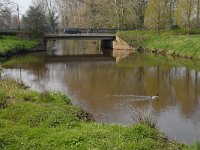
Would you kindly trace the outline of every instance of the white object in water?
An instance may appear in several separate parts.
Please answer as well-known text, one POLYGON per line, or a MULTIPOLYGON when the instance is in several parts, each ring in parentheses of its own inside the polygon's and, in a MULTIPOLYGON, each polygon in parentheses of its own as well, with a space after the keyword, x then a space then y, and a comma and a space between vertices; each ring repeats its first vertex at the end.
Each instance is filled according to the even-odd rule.
POLYGON ((151 96, 151 99, 154 100, 154 99, 158 100, 159 98, 158 94, 157 96, 151 96))

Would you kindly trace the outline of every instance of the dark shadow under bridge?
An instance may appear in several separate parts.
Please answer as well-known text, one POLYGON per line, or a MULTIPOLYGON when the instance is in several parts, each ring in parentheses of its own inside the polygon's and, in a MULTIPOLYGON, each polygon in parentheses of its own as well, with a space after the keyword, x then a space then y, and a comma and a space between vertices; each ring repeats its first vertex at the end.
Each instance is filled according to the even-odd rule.
POLYGON ((73 40, 97 40, 101 41, 101 47, 103 48, 107 48, 112 49, 113 47, 113 42, 116 38, 116 35, 115 34, 99 33, 83 33, 81 34, 48 34, 44 35, 44 41, 45 43, 50 40, 60 40, 64 39, 73 40))

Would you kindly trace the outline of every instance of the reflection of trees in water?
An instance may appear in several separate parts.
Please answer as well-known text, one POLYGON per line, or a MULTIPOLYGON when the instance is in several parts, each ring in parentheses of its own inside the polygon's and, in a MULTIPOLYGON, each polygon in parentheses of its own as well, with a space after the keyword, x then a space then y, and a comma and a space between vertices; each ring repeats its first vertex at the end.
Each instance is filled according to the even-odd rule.
MULTIPOLYGON (((195 111, 194 107, 197 105, 198 101, 197 98, 195 101, 195 96, 190 97, 190 95, 195 95, 194 91, 198 92, 197 86, 191 87, 192 82, 187 69, 185 75, 182 69, 172 67, 170 68, 163 68, 159 66, 151 68, 152 67, 138 67, 130 69, 124 68, 117 68, 109 64, 105 65, 97 64, 92 65, 90 64, 82 64, 84 65, 73 66, 77 69, 70 69, 70 73, 68 75, 67 81, 70 85, 71 91, 76 90, 79 98, 87 101, 91 106, 96 107, 101 107, 101 106, 94 106, 98 104, 95 100, 96 96, 108 94, 120 94, 151 95, 155 95, 159 90, 161 97, 160 101, 153 103, 154 109, 158 112, 170 106, 175 107, 176 105, 180 105, 185 116, 189 115, 195 111), (179 77, 176 76, 176 73, 181 76, 179 77)), ((149 105, 149 102, 137 102, 132 105, 142 106, 149 105)), ((108 107, 107 102, 103 103, 102 101, 102 107, 108 107)), ((191 78, 198 80, 195 76, 191 78)))

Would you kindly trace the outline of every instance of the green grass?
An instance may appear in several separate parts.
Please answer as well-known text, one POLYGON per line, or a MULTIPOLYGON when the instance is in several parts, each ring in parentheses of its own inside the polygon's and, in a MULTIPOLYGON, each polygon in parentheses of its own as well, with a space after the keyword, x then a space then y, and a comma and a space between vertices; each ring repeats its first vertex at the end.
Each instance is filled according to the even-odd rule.
POLYGON ((163 134, 159 133, 157 129, 144 125, 139 124, 127 127, 116 125, 107 125, 94 122, 91 116, 81 109, 71 105, 70 99, 64 95, 60 93, 49 92, 45 93, 36 93, 38 92, 23 89, 19 84, 11 80, 0 80, 0 149, 12 150, 19 149, 73 149, 71 150, 78 149, 82 150, 87 149, 108 149, 112 150, 115 149, 120 150, 124 149, 131 150, 163 150, 186 149, 194 149, 199 147, 198 143, 189 148, 187 145, 170 142, 164 138, 163 134))
POLYGON ((180 32, 175 30, 176 31, 163 31, 159 34, 157 34, 153 31, 140 31, 137 30, 133 31, 127 31, 117 32, 118 36, 130 45, 136 48, 142 48, 146 51, 151 52, 167 55, 171 55, 185 57, 189 58, 200 59, 200 36, 199 34, 195 35, 189 35, 191 36, 184 35, 180 32))
POLYGON ((18 54, 24 52, 30 51, 35 47, 38 45, 39 41, 39 40, 34 39, 30 40, 32 39, 27 40, 18 38, 14 36, 0 36, 0 57, 8 57, 13 55, 14 54, 18 54))

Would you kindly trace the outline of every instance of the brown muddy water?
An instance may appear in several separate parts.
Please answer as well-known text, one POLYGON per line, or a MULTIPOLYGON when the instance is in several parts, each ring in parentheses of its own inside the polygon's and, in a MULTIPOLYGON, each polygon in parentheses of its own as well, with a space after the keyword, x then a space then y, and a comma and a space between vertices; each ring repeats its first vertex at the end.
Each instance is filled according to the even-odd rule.
POLYGON ((127 50, 101 50, 98 41, 59 41, 52 41, 48 43, 48 48, 47 52, 34 54, 13 58, 2 64, 7 66, 2 75, 5 78, 13 78, 28 85, 33 89, 39 91, 45 91, 52 90, 64 92, 72 99, 73 104, 79 106, 85 110, 93 114, 95 119, 99 122, 114 124, 131 125, 134 121, 134 113, 139 107, 146 112, 149 108, 153 109, 156 120, 160 131, 166 134, 170 139, 185 143, 189 143, 200 140, 200 62, 194 62, 190 60, 176 59, 144 54, 134 54, 126 58, 124 58, 132 52, 127 50), (159 92, 160 98, 158 101, 149 99, 149 96, 158 94, 159 92))

